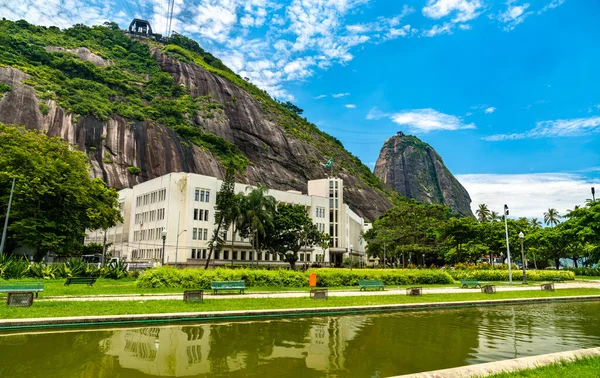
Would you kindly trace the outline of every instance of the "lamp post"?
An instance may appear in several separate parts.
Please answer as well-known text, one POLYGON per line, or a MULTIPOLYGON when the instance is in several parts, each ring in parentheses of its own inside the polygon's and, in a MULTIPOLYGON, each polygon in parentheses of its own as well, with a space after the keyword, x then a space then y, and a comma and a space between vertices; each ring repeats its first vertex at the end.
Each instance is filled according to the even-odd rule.
POLYGON ((14 189, 16 178, 13 178, 12 184, 7 210, 5 221, 2 235, 0 243, 0 255, 2 255, 4 250, 7 233, 7 229, 9 221, 9 218, 14 190, 14 189))
POLYGON ((349 249, 350 265, 350 269, 352 272, 353 266, 353 257, 352 252, 353 254, 352 248, 353 250, 353 246, 351 243, 349 249))
POLYGON ((188 231, 186 230, 182 230, 182 231, 178 233, 176 240, 176 255, 175 266, 177 269, 178 263, 178 243, 179 237, 182 233, 188 231))
MULTIPOLYGON (((215 252, 215 256, 217 251, 217 246, 218 244, 216 240, 214 240, 212 244, 213 248, 213 251, 215 252)), ((215 266, 215 257, 214 255, 212 260, 213 270, 215 266)))
POLYGON ((162 264, 164 267, 165 261, 165 245, 167 233, 164 227, 161 234, 163 243, 161 261, 162 259, 162 264))
POLYGON ((593 187, 591 187, 592 199, 594 202, 595 200, 595 188, 593 187))
POLYGON ((523 284, 527 284, 526 269, 526 265, 524 249, 524 235, 522 231, 521 231, 518 236, 519 236, 521 243, 521 253, 522 259, 523 279, 523 284))
POLYGON ((509 279, 509 284, 512 284, 512 276, 511 259, 510 254, 509 239, 507 223, 507 217, 509 214, 509 210, 507 205, 505 203, 504 208, 504 212, 505 228, 506 234, 507 254, 508 263, 509 279))
POLYGON ((424 253, 422 254, 423 260, 423 266, 425 269, 425 254, 424 253))

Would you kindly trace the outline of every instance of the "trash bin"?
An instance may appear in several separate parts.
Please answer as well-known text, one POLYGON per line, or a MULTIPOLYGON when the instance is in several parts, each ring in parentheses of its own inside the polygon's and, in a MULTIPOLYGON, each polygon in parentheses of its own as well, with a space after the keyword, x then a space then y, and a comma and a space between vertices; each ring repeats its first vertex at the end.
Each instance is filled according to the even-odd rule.
POLYGON ((317 277, 316 273, 311 273, 309 277, 309 286, 312 287, 316 287, 317 283, 317 277))

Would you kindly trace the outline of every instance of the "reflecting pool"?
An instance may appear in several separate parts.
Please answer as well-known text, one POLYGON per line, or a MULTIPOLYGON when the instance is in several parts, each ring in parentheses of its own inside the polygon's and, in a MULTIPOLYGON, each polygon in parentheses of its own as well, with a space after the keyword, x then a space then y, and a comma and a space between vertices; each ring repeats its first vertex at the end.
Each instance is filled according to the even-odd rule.
POLYGON ((198 377, 383 377, 533 355, 600 346, 600 302, 576 302, 572 303, 457 309, 340 316, 295 318, 261 321, 208 323, 112 329, 80 329, 0 334, 0 377, 61 377, 198 377))

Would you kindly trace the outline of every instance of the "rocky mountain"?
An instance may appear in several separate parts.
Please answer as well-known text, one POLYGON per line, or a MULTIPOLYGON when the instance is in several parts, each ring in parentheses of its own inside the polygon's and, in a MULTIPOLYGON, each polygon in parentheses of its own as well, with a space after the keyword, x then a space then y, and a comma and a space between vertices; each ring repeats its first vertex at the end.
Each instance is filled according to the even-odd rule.
POLYGON ((253 184, 262 183, 273 189, 306 191, 307 180, 327 177, 322 164, 333 156, 335 174, 345 180, 344 197, 355 211, 371 221, 392 205, 389 199, 395 193, 384 186, 360 160, 347 151, 337 139, 321 131, 302 117, 298 108, 275 101, 266 93, 231 71, 219 60, 205 51, 195 42, 177 34, 166 43, 128 35, 114 23, 91 27, 79 25, 63 30, 32 25, 24 21, 0 20, 0 122, 40 130, 51 136, 59 136, 87 154, 95 177, 103 178, 110 186, 119 189, 172 172, 182 171, 222 177, 224 163, 233 164, 238 170, 237 181, 253 184))
POLYGON ((432 147, 415 137, 398 132, 396 135, 386 140, 382 148, 374 169, 375 175, 385 183, 391 186, 404 196, 412 198, 424 203, 445 204, 458 214, 465 216, 473 216, 470 206, 471 199, 467 191, 445 166, 442 159, 432 147))

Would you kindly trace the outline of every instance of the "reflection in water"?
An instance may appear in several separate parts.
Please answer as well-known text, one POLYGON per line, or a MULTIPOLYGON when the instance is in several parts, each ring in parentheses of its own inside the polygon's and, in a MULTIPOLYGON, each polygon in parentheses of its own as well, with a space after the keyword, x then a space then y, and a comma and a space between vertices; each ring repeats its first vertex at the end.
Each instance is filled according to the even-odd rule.
POLYGON ((600 340, 600 303, 572 303, 463 309, 277 320, 126 329, 0 335, 0 377, 127 377, 169 376, 174 377, 381 377, 560 351, 597 346, 600 340))

